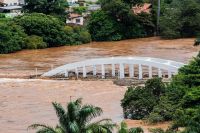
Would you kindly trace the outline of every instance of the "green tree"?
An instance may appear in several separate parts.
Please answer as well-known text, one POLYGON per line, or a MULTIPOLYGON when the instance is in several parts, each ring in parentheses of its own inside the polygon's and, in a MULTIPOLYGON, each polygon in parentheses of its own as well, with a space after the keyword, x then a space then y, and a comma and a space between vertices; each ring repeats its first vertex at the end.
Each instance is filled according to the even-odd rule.
POLYGON ((160 99, 160 97, 164 92, 165 88, 164 84, 160 78, 149 79, 145 84, 145 87, 140 87, 132 88, 134 87, 129 87, 124 96, 124 97, 121 102, 121 106, 123 107, 124 113, 125 118, 140 119, 142 119, 148 116, 152 111, 154 107, 155 106, 157 105, 160 99))
POLYGON ((43 40, 43 38, 35 35, 30 35, 32 36, 28 36, 26 39, 26 44, 25 48, 30 49, 40 49, 48 47, 47 46, 47 45, 43 40))
POLYGON ((113 20, 103 11, 96 11, 91 14, 91 17, 88 23, 88 26, 87 26, 93 40, 100 41, 106 41, 117 40, 121 40, 122 38, 122 37, 118 32, 117 26, 116 28, 117 23, 113 20))
POLYGON ((102 110, 101 108, 93 106, 94 105, 82 105, 82 100, 80 99, 75 100, 77 101, 73 101, 69 103, 68 104, 66 110, 59 104, 54 102, 53 105, 54 108, 56 112, 59 121, 59 125, 55 127, 57 128, 52 128, 46 125, 38 124, 34 124, 29 127, 29 128, 38 129, 39 127, 38 133, 111 133, 113 128, 114 126, 115 128, 115 124, 112 123, 110 119, 105 119, 95 122, 91 122, 92 119, 101 115, 103 111, 102 110))
POLYGON ((35 12, 47 14, 56 15, 64 15, 65 13, 65 11, 68 6, 67 1, 65 0, 26 0, 26 3, 24 7, 25 11, 31 13, 35 12))
POLYGON ((200 1, 196 0, 175 0, 171 2, 168 2, 171 4, 165 4, 163 7, 164 9, 162 13, 160 27, 161 32, 161 36, 165 38, 169 38, 173 39, 174 38, 185 37, 189 37, 198 36, 200 29, 200 5, 200 1))
POLYGON ((118 129, 118 133, 144 133, 143 129, 139 127, 133 128, 128 129, 128 127, 126 123, 125 122, 121 122, 119 128, 118 129))
POLYGON ((82 13, 86 12, 87 11, 87 7, 81 6, 79 7, 74 7, 73 10, 74 12, 79 14, 82 15, 82 13))
POLYGON ((14 19, 14 22, 24 28, 26 34, 31 35, 36 35, 42 37, 45 43, 46 42, 48 46, 48 47, 59 46, 63 45, 68 44, 68 40, 69 41, 64 29, 64 23, 63 23, 58 19, 52 16, 39 13, 33 13, 29 14, 25 14, 14 19))
POLYGON ((7 22, 3 23, 0 23, 0 52, 1 54, 5 53, 9 53, 18 51, 24 48, 25 46, 25 39, 27 36, 24 32, 22 27, 19 26, 13 23, 7 22))

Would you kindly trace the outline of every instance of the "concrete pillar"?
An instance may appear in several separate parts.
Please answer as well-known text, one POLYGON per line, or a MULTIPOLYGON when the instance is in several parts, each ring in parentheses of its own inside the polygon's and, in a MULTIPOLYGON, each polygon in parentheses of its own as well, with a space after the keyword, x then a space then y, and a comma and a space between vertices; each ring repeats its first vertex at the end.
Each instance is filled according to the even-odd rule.
POLYGON ((65 77, 66 77, 70 76, 68 74, 68 70, 65 70, 65 77))
POLYGON ((149 78, 152 78, 152 66, 149 66, 149 78))
POLYGON ((172 74, 170 70, 168 70, 168 79, 172 78, 172 74))
POLYGON ((96 66, 94 64, 93 69, 93 76, 96 76, 97 72, 96 70, 96 66))
POLYGON ((129 64, 129 74, 130 78, 134 78, 134 65, 133 64, 129 64))
POLYGON ((102 79, 105 78, 105 68, 104 64, 101 65, 102 75, 102 79))
POLYGON ((83 77, 87 77, 86 68, 87 67, 83 66, 83 77))
POLYGON ((139 64, 139 79, 143 79, 143 77, 142 66, 143 65, 139 64))
POLYGON ((78 73, 78 68, 75 68, 75 73, 78 79, 79 71, 78 73))
POLYGON ((161 78, 162 78, 162 71, 159 67, 158 72, 158 77, 161 78))
POLYGON ((115 64, 112 64, 112 76, 115 77, 115 64))
POLYGON ((122 79, 125 77, 124 73, 125 75, 124 70, 124 64, 120 64, 120 79, 122 79))

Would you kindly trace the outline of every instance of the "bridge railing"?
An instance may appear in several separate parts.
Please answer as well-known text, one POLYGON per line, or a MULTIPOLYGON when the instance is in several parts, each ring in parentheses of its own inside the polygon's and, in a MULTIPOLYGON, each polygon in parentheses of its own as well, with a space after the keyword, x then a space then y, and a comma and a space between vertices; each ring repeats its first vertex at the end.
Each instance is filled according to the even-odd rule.
POLYGON ((129 65, 129 77, 132 78, 134 77, 134 73, 135 71, 134 66, 138 64, 138 78, 141 79, 143 78, 143 66, 147 66, 148 68, 149 78, 152 78, 153 74, 152 75, 152 70, 153 68, 157 68, 159 77, 162 77, 162 71, 164 70, 168 72, 168 78, 171 78, 172 74, 173 74, 177 73, 178 69, 185 64, 182 63, 169 60, 168 60, 146 57, 108 57, 110 58, 105 58, 93 59, 77 62, 64 65, 50 71, 42 75, 42 76, 47 77, 45 76, 49 77, 54 76, 58 74, 64 74, 65 78, 69 76, 68 72, 73 70, 77 76, 81 72, 83 77, 87 77, 87 67, 91 67, 94 68, 92 69, 94 77, 97 73, 97 67, 99 67, 100 66, 102 78, 106 78, 105 77, 106 64, 111 66, 112 74, 113 78, 115 76, 116 70, 118 70, 119 76, 120 79, 125 78, 125 65, 129 65), (115 66, 117 65, 118 67, 115 66))

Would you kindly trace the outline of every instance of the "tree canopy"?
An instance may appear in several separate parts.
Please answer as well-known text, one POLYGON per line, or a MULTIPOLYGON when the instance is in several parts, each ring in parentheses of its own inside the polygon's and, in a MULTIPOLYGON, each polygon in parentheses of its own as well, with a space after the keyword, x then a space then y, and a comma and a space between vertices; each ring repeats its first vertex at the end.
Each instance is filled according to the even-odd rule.
POLYGON ((101 115, 103 111, 102 110, 101 108, 91 105, 82 105, 82 101, 81 99, 77 99, 77 100, 70 102, 67 104, 66 111, 61 105, 61 104, 54 102, 52 103, 57 115, 59 121, 59 125, 58 125, 54 128, 46 125, 40 124, 34 124, 28 127, 34 129, 38 129, 37 133, 111 133, 113 128, 115 127, 115 124, 109 119, 103 119, 95 122, 91 122, 92 119, 101 115))
POLYGON ((34 12, 47 14, 56 15, 64 15, 65 13, 65 11, 68 6, 68 4, 66 0, 26 0, 26 3, 24 7, 25 11, 30 13, 34 13, 34 12))

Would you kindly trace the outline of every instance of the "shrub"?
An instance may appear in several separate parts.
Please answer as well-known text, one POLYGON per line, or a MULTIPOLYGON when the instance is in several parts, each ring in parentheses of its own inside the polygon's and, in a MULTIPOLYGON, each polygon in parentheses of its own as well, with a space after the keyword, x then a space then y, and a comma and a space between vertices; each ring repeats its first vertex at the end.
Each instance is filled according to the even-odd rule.
POLYGON ((22 27, 19 26, 14 24, 8 23, 0 23, 0 51, 1 55, 3 53, 9 53, 21 50, 22 49, 25 47, 25 39, 27 35, 24 32, 22 28, 22 27))
POLYGON ((97 11, 92 13, 87 26, 93 40, 98 41, 108 41, 117 40, 121 40, 122 38, 121 34, 119 33, 118 32, 116 27, 118 27, 118 24, 112 19, 103 11, 97 11))
POLYGON ((121 106, 123 107, 125 119, 129 117, 133 119, 142 119, 148 116, 153 109, 155 105, 157 105, 160 97, 164 91, 165 87, 161 79, 159 78, 149 79, 145 84, 145 87, 140 87, 132 88, 134 87, 129 87, 124 96, 124 97, 121 102, 121 106))
POLYGON ((87 43, 91 42, 91 35, 86 31, 82 31, 78 34, 80 35, 79 40, 83 43, 87 43))
POLYGON ((48 47, 47 46, 47 45, 43 40, 43 38, 35 35, 30 35, 32 36, 28 36, 26 39, 26 48, 29 49, 40 49, 48 47))
POLYGON ((19 25, 23 27, 27 35, 36 35, 42 37, 49 47, 58 46, 64 45, 68 43, 69 40, 68 39, 66 33, 65 35, 64 27, 64 23, 63 23, 58 19, 52 16, 43 14, 41 13, 33 13, 29 14, 25 14, 22 16, 17 17, 14 21, 19 25))

